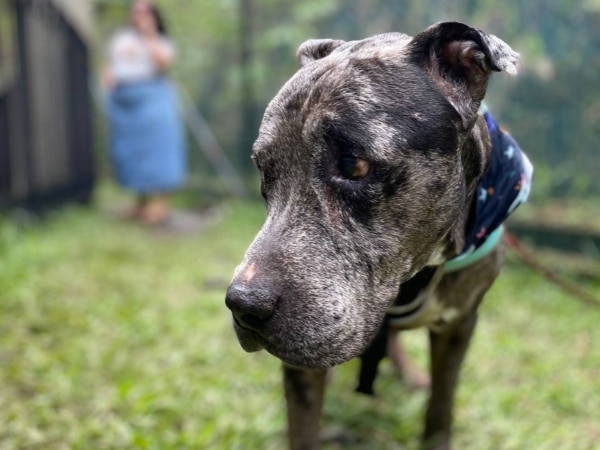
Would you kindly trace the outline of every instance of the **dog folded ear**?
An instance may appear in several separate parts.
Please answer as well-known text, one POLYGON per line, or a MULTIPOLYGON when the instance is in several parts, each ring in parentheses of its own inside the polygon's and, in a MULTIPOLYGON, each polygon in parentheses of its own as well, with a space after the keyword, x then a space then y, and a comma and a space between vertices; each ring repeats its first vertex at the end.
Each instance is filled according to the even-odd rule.
POLYGON ((477 103, 481 101, 485 94, 489 77, 492 71, 505 71, 515 75, 519 55, 507 44, 497 37, 492 35, 488 35, 479 30, 457 22, 441 22, 433 25, 414 37, 410 44, 410 57, 412 61, 420 65, 435 76, 440 77, 444 81, 464 87, 472 100, 477 103))
POLYGON ((301 66, 303 66, 308 63, 322 58, 327 56, 336 48, 346 42, 342 40, 324 39, 311 39, 301 44, 296 53, 301 66))

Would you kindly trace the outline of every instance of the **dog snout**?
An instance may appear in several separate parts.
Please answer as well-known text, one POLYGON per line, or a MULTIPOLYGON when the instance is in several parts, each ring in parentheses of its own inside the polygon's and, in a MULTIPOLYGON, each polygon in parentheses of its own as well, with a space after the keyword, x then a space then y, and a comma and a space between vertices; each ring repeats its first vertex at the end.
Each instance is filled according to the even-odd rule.
POLYGON ((225 301, 226 305, 232 312, 234 318, 241 327, 259 331, 264 325, 267 320, 274 314, 279 296, 274 287, 256 286, 249 286, 244 283, 233 283, 229 288, 227 292, 225 301))

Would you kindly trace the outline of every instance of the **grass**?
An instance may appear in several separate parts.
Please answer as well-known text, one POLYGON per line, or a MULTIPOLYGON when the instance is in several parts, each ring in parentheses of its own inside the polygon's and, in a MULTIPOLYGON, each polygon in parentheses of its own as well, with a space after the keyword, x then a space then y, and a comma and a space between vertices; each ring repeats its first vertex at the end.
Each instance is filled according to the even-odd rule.
MULTIPOLYGON (((71 208, 39 224, 20 229, 6 221, 0 222, 0 450, 32 449, 285 449, 285 418, 278 361, 264 352, 246 355, 237 344, 223 300, 227 282, 263 219, 264 209, 259 203, 230 203, 221 221, 192 236, 169 237, 119 221, 102 210, 71 208)), ((466 361, 456 406, 455 449, 600 449, 600 310, 586 307, 558 291, 514 260, 485 301, 474 343, 466 361)), ((324 449, 416 449, 426 394, 408 391, 396 378, 388 361, 383 363, 376 388, 382 394, 374 400, 353 394, 357 365, 355 360, 336 370, 326 399, 324 425, 351 428, 355 445, 326 444, 324 449)), ((425 366, 426 340, 423 330, 406 334, 409 352, 425 366)), ((600 295, 598 279, 585 287, 600 295)))

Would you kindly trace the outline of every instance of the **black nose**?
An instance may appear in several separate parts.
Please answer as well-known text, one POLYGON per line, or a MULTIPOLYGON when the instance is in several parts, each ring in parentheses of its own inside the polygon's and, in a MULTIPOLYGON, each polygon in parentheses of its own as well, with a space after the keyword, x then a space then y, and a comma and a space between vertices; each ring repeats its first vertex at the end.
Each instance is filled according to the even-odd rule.
POLYGON ((226 305, 232 312, 234 317, 240 326, 257 330, 263 327, 265 321, 271 317, 275 311, 276 306, 279 296, 273 289, 250 287, 244 284, 238 284, 234 283, 229 288, 227 292, 225 301, 226 305))

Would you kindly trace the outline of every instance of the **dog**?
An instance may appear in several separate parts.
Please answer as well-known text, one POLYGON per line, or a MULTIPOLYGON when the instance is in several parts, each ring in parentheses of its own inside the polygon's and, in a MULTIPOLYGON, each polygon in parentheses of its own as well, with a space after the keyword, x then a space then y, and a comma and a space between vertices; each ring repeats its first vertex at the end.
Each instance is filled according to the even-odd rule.
POLYGON ((431 392, 426 412, 423 442, 425 449, 450 449, 453 398, 461 365, 476 323, 478 305, 500 272, 504 259, 500 222, 527 196, 523 184, 532 174, 524 155, 520 160, 522 169, 505 208, 486 230, 477 225, 481 190, 493 198, 493 191, 481 184, 491 169, 493 131, 480 109, 492 71, 515 73, 519 55, 500 39, 459 22, 437 23, 413 37, 399 33, 388 33, 357 41, 309 40, 299 47, 297 54, 301 67, 267 106, 251 156, 261 175, 261 191, 267 205, 267 219, 235 272, 224 301, 232 313, 235 332, 243 349, 249 352, 264 349, 283 361, 290 449, 318 449, 320 416, 327 368, 368 353, 379 332, 389 326, 402 329, 424 326, 429 329, 431 356, 431 392), (463 259, 480 254, 466 265, 463 259))

